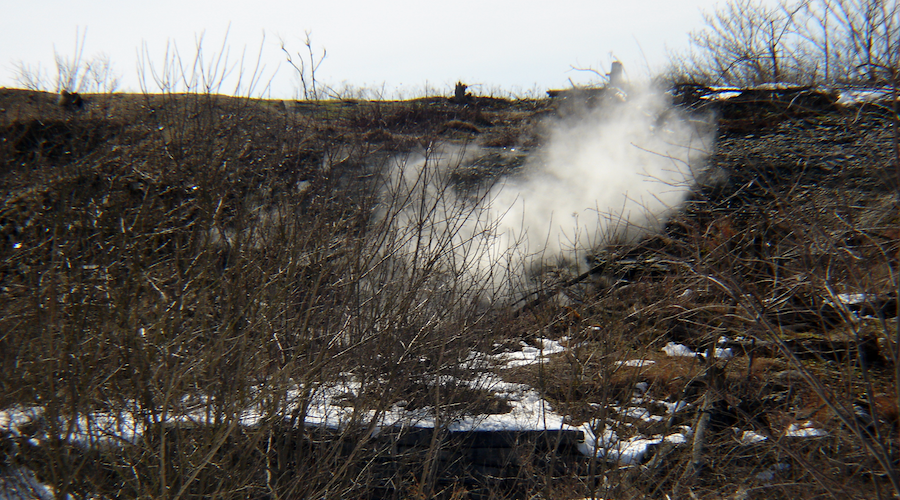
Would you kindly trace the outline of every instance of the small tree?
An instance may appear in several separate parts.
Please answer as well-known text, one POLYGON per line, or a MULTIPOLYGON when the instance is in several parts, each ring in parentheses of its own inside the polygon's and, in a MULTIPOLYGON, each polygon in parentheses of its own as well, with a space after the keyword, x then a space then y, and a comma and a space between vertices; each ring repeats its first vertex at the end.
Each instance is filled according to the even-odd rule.
POLYGON ((316 75, 317 71, 327 56, 327 51, 323 48, 321 54, 317 59, 310 36, 310 32, 306 30, 304 44, 308 53, 308 61, 304 59, 304 55, 298 52, 296 62, 290 52, 286 47, 284 42, 281 43, 281 49, 286 55, 287 61, 296 72, 301 84, 303 92, 302 98, 308 101, 318 101, 321 97, 316 75))
POLYGON ((900 7, 897 2, 881 0, 808 0, 797 2, 782 0, 773 7, 756 0, 729 0, 724 6, 704 16, 706 28, 690 33, 691 50, 687 56, 676 57, 679 72, 703 80, 743 86, 782 81, 805 84, 842 83, 862 80, 867 83, 887 83, 895 80, 900 62, 900 7))
POLYGON ((809 37, 816 49, 824 59, 829 70, 834 69, 833 75, 826 71, 826 81, 832 79, 848 82, 862 79, 865 83, 887 83, 895 80, 900 61, 900 6, 895 2, 880 0, 819 0, 805 5, 810 18, 814 20, 816 33, 809 37))
POLYGON ((781 80, 785 76, 786 68, 785 60, 795 53, 795 48, 788 45, 793 31, 797 8, 789 9, 782 5, 770 7, 756 0, 731 0, 712 14, 704 14, 706 29, 690 33, 691 44, 698 50, 699 58, 694 61, 695 70, 710 78, 733 84, 750 85, 781 80))
POLYGON ((80 34, 76 29, 75 49, 72 58, 64 56, 54 48, 54 58, 56 69, 56 77, 52 78, 44 72, 39 64, 33 67, 20 61, 16 65, 14 80, 23 88, 31 90, 38 90, 59 92, 63 90, 81 93, 112 93, 118 88, 120 81, 107 54, 100 53, 87 60, 84 59, 84 48, 86 33, 86 28, 80 34))

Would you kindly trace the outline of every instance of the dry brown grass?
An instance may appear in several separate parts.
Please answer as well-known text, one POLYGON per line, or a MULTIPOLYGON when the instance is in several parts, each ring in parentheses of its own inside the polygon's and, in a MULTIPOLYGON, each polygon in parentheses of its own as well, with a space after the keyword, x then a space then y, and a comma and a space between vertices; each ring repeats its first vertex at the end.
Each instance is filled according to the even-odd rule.
POLYGON ((204 95, 88 95, 82 111, 61 110, 53 95, 1 89, 0 120, 3 204, 0 214, 0 371, 0 408, 40 405, 47 411, 30 434, 63 436, 36 446, 25 436, 3 436, 3 467, 26 465, 59 492, 102 497, 367 497, 514 498, 539 494, 557 499, 597 492, 617 498, 676 496, 806 498, 887 496, 897 450, 897 328, 896 323, 897 213, 892 181, 880 166, 889 158, 889 133, 882 115, 861 110, 788 118, 775 128, 722 136, 711 166, 723 181, 704 184, 660 236, 596 253, 594 275, 546 294, 553 299, 517 309, 471 300, 481 285, 405 259, 395 230, 371 214, 382 199, 373 184, 380 162, 398 152, 469 133, 447 124, 473 124, 487 147, 532 146, 540 135, 539 117, 552 103, 484 100, 463 108, 439 99, 391 103, 316 103, 287 109, 272 102, 204 95), (530 463, 515 487, 442 480, 433 465, 447 446, 437 441, 403 458, 403 468, 389 468, 391 449, 366 433, 378 415, 403 399, 411 408, 437 408, 446 416, 508 409, 488 391, 440 381, 467 377, 460 363, 470 352, 512 348, 539 338, 566 339, 567 350, 538 365, 501 372, 505 380, 532 385, 573 423, 605 419, 624 436, 660 433, 694 422, 706 394, 713 394, 714 419, 706 444, 707 468, 693 471, 689 446, 654 450, 638 468, 588 460, 562 474, 530 463), (84 447, 66 440, 73 416, 135 408, 150 432, 124 449, 105 447, 98 435, 84 447), (344 377, 358 379, 361 389, 344 397, 357 425, 339 433, 297 426, 317 386, 344 377), (638 383, 647 383, 646 397, 691 408, 662 424, 621 418, 610 408, 630 404, 638 383), (723 336, 740 343, 730 360, 667 357, 660 348, 674 341, 702 353, 723 336), (210 426, 168 426, 165 416, 193 405, 209 413, 210 426), (805 440, 783 436, 789 425, 809 421, 830 436, 805 440), (835 305, 835 294, 861 292, 878 296, 854 311, 835 305), (256 427, 239 425, 237 412, 254 404, 266 409, 256 427), (300 411, 284 415, 286 391, 299 387, 300 411), (750 446, 740 443, 741 432, 752 430, 770 439, 750 446), (853 404, 868 410, 872 422, 854 426, 853 404), (756 477, 777 464, 790 464, 769 482, 756 477), (655 361, 641 368, 617 365, 632 358, 655 361))

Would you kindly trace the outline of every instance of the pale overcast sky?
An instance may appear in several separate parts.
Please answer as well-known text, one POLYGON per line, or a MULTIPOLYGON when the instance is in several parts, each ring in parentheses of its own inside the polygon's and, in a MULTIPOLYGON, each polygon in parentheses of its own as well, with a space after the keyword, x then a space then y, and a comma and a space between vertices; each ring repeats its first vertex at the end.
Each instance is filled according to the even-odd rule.
MULTIPOLYGON (((279 48, 282 40, 295 54, 303 49, 304 32, 309 31, 316 50, 327 49, 327 56, 316 77, 334 88, 345 84, 386 90, 387 98, 420 92, 427 86, 448 95, 455 81, 463 80, 479 93, 528 92, 569 86, 569 79, 580 84, 591 80, 594 75, 570 70, 573 65, 607 71, 614 58, 623 61, 629 78, 641 78, 665 64, 666 51, 686 48, 689 30, 702 28, 702 11, 712 12, 718 0, 634 0, 630 1, 518 0, 457 0, 445 2, 398 0, 233 1, 159 0, 152 2, 47 0, 40 2, 7 2, 0 25, 0 86, 15 86, 15 66, 19 61, 54 72, 53 55, 74 56, 76 30, 86 30, 85 58, 104 52, 111 59, 125 91, 139 91, 137 69, 141 47, 146 46, 150 62, 161 66, 168 46, 176 45, 183 56, 192 55, 200 34, 207 58, 220 50, 227 29, 231 62, 237 62, 246 49, 246 59, 254 61, 261 47, 266 79, 272 79, 270 96, 286 98, 296 95, 298 83, 279 48)), ((253 62, 245 62, 245 73, 252 71, 253 62)))

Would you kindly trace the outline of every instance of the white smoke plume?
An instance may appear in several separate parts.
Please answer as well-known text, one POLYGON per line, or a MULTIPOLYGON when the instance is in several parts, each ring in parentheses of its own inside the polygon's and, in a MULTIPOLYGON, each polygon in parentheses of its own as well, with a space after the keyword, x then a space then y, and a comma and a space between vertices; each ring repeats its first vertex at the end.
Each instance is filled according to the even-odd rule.
POLYGON ((406 248, 418 256, 442 253, 455 273, 462 272, 491 288, 494 293, 507 294, 528 289, 528 272, 537 265, 574 266, 583 272, 587 254, 607 244, 630 242, 659 230, 686 199, 712 148, 712 135, 698 131, 679 111, 673 108, 665 93, 650 91, 633 91, 624 100, 609 98, 601 104, 552 121, 546 144, 533 154, 519 171, 496 183, 489 191, 472 200, 471 193, 465 199, 451 185, 451 173, 480 155, 476 148, 439 147, 417 157, 409 157, 396 161, 388 191, 398 209, 392 213, 394 227, 405 228, 406 248))

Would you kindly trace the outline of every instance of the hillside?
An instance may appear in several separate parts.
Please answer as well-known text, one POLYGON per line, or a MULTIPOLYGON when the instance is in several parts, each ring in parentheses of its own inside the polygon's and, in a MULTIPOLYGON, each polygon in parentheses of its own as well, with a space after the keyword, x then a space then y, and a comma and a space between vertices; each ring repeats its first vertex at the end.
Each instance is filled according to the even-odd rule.
POLYGON ((685 86, 666 96, 664 111, 650 117, 658 135, 683 122, 707 140, 708 158, 680 185, 685 200, 635 232, 619 231, 572 262, 523 263, 500 251, 484 261, 477 239, 497 228, 481 220, 499 185, 519 183, 561 133, 560 122, 614 116, 629 98, 602 91, 523 101, 469 96, 464 103, 438 97, 399 102, 270 101, 210 95, 88 95, 81 106, 59 106, 57 95, 0 88, 0 398, 0 480, 8 495, 110 498, 586 498, 873 498, 900 493, 898 457, 900 328, 897 318, 900 212, 896 113, 884 101, 839 103, 837 95, 806 89, 746 89, 725 100, 713 89, 685 86), (489 431, 513 432, 488 447, 489 431))

